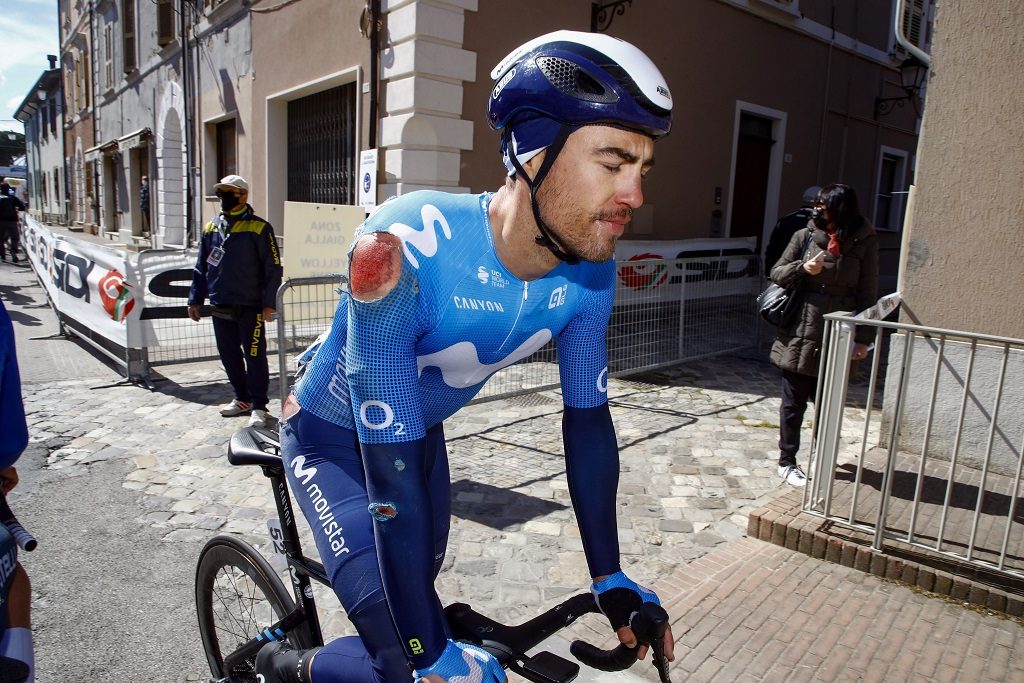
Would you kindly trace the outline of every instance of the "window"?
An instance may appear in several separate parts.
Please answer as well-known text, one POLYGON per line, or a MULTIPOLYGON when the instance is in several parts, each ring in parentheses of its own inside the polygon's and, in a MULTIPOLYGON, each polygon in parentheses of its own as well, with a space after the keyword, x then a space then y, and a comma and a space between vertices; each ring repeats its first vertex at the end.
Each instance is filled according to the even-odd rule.
POLYGON ((356 204, 354 180, 357 156, 355 118, 356 84, 349 83, 288 102, 287 145, 287 200, 292 201, 338 204, 356 204))
POLYGON ((159 46, 165 46, 174 41, 175 36, 174 21, 175 17, 174 6, 172 0, 157 0, 157 37, 159 46))
POLYGON ((123 42, 123 69, 126 73, 135 70, 137 66, 136 49, 135 8, 135 0, 123 0, 122 20, 123 42))
POLYGON ((105 79, 104 83, 106 89, 112 89, 114 84, 113 67, 113 26, 108 23, 104 29, 104 45, 105 79))
POLYGON ((91 106, 90 89, 92 83, 91 64, 89 53, 85 52, 82 56, 82 69, 81 73, 82 83, 82 90, 83 108, 87 109, 91 106))
POLYGON ((237 173, 236 140, 236 122, 234 118, 215 124, 217 180, 226 176, 237 173))
MULTIPOLYGON (((931 42, 932 20, 934 9, 934 0, 904 0, 903 13, 901 23, 903 33, 912 44, 927 52, 929 51, 931 42)), ((894 52, 904 58, 909 56, 908 52, 896 42, 894 52)))
POLYGON ((66 67, 63 77, 64 84, 64 90, 66 94, 66 99, 72 115, 80 110, 79 101, 79 87, 78 70, 80 66, 76 60, 72 60, 70 65, 66 67))
POLYGON ((879 161, 877 189, 875 201, 874 222, 876 229, 883 230, 897 231, 902 229, 907 192, 906 173, 907 153, 901 150, 883 147, 879 161))

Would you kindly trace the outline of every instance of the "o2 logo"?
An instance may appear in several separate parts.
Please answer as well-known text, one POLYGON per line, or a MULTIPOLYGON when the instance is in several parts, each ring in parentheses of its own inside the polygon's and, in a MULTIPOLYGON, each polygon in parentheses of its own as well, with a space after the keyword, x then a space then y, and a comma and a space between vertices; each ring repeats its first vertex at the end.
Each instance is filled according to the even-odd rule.
POLYGON ((396 430, 395 435, 405 435, 404 423, 394 421, 394 412, 390 405, 382 401, 372 400, 366 400, 360 406, 359 414, 362 424, 367 428, 373 430, 384 430, 394 425, 396 430))

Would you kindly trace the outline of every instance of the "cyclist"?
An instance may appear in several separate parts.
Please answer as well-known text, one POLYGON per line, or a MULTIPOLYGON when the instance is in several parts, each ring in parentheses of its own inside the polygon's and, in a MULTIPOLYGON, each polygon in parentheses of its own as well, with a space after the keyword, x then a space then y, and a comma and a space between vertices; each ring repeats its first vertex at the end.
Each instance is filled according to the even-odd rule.
MULTIPOLYGON (((449 640, 433 583, 445 554, 450 514, 450 482, 442 422, 467 403, 491 374, 528 356, 552 339, 556 339, 565 407, 562 423, 568 484, 599 606, 625 644, 636 643, 627 620, 642 602, 659 599, 621 572, 616 532, 617 444, 607 401, 607 353, 604 341, 614 295, 614 246, 642 198, 641 181, 653 163, 653 141, 670 132, 671 98, 662 75, 646 55, 626 42, 601 34, 559 31, 536 38, 513 51, 494 70, 488 113, 491 126, 499 131, 508 177, 498 192, 472 196, 420 191, 384 203, 359 229, 350 255, 349 290, 341 299, 331 328, 281 411, 281 444, 289 482, 310 525, 332 584, 361 638, 340 638, 317 651, 296 652, 276 643, 261 650, 256 669, 269 681, 409 681, 410 675, 433 682, 445 680, 504 681, 506 676, 494 659, 479 649, 449 640)), ((668 631, 664 647, 671 660, 673 639, 668 631)))
MULTIPOLYGON (((27 574, 17 560, 17 546, 11 532, 0 522, 0 681, 34 681, 34 661, 30 615, 31 588, 27 574)), ((0 497, 4 497, 19 481, 14 463, 28 445, 28 433, 21 391, 20 377, 15 350, 13 325, 5 306, 0 301, 0 497)))

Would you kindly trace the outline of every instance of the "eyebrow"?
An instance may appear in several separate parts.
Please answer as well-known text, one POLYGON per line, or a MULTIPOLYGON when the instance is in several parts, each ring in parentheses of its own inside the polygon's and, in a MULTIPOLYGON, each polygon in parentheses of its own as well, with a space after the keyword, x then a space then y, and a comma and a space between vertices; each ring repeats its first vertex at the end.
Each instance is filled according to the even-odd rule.
MULTIPOLYGON (((608 146, 599 148, 595 152, 599 155, 610 155, 618 158, 627 163, 636 163, 640 161, 640 157, 622 148, 613 146, 608 146)), ((655 161, 653 155, 643 161, 642 165, 646 168, 650 168, 654 166, 655 161)))

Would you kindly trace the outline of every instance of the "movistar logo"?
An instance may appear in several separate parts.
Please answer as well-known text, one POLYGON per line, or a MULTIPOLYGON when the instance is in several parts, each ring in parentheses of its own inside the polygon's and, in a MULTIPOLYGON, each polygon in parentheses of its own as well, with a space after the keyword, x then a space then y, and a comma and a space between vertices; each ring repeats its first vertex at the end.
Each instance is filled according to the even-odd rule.
POLYGON ((317 470, 315 467, 305 468, 305 456, 299 456, 293 459, 291 464, 295 478, 302 481, 303 485, 308 484, 310 479, 316 474, 317 470))

